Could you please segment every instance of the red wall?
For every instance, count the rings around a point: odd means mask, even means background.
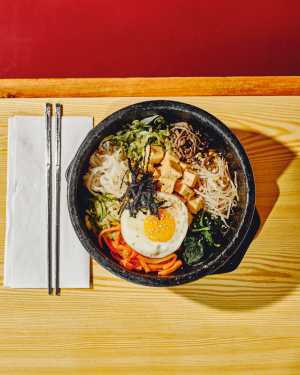
[[[223,1],[205,0],[42,0],[0,0],[0,77],[46,77],[131,76],[256,75],[300,75],[300,1],[282,0]]]

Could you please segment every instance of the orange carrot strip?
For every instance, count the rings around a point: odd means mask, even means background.
[[[145,260],[141,259],[141,257],[138,257],[139,260],[141,265],[147,274],[148,273],[151,271],[149,267],[144,261]]]
[[[119,231],[117,231],[116,234],[115,242],[117,246],[120,242],[121,236],[121,232]]]
[[[100,232],[100,236],[103,236],[103,234],[116,231],[118,230],[119,232],[120,228],[120,225],[115,225],[117,226],[114,226],[104,229]]]
[[[114,248],[117,249],[119,245],[118,244],[116,241],[117,240],[112,240],[112,242],[111,242]],[[104,236],[103,238],[105,238]]]
[[[148,258],[143,256],[139,256],[145,263],[152,264],[156,264],[165,262],[175,257],[176,259],[177,257],[175,253],[173,253],[169,255],[162,258]]]
[[[120,259],[124,259],[124,254],[119,250],[115,248],[111,248],[111,254],[113,253],[117,255]]]
[[[177,260],[172,267],[169,268],[165,270],[159,271],[158,274],[160,276],[165,276],[170,274],[177,270],[177,269],[181,267],[182,263],[182,261],[181,260]]]
[[[132,249],[127,245],[119,244],[120,245],[115,245],[116,248],[123,254],[125,258],[130,258],[130,257],[132,253]]]
[[[163,264],[162,267],[164,270],[165,270],[173,266],[175,263],[177,259],[177,257],[174,257],[171,261]]]
[[[131,250],[129,251],[133,250],[127,245],[119,244],[117,247],[121,250]]]
[[[120,262],[125,268],[129,270],[133,270],[134,266],[132,264],[126,260],[121,260]]]
[[[159,271],[163,269],[163,265],[159,264],[148,264],[148,268],[149,267],[151,271],[156,272],[154,271]]]
[[[115,231],[120,230],[120,225],[116,225],[118,226],[114,226],[106,229],[103,229],[100,233],[98,237],[99,244],[102,246],[102,238],[104,234],[107,234]]]
[[[134,259],[137,258],[138,254],[135,250],[131,249],[132,251],[131,256],[130,254],[130,259]]]

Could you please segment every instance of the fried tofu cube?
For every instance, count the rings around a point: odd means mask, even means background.
[[[191,199],[187,202],[187,206],[190,212],[194,214],[198,213],[200,210],[204,208],[204,201],[202,197],[199,196],[192,199]]]
[[[183,182],[187,185],[192,188],[196,185],[198,177],[196,174],[188,170],[184,170],[183,177]]]
[[[171,150],[167,150],[169,151],[166,151],[164,158],[162,162],[162,164],[163,164],[168,161],[172,161],[176,163],[179,163],[179,159],[177,155],[173,152]]]
[[[189,165],[183,162],[180,162],[180,165],[183,171],[187,169],[188,166]]]
[[[177,180],[173,178],[166,178],[160,177],[159,181],[161,185],[161,191],[167,193],[171,194],[173,193],[176,181]]]
[[[162,147],[158,145],[148,145],[146,148],[146,161],[147,159],[149,163],[154,164],[158,164],[163,160],[164,156],[164,151]],[[149,157],[149,161],[148,159]]]
[[[179,194],[188,200],[190,200],[194,194],[194,191],[183,182],[183,180],[178,180],[175,185],[175,189],[174,190]]]
[[[163,177],[170,178],[175,178],[177,179],[181,177],[182,175],[182,170],[179,163],[175,162],[172,160],[168,160],[164,162],[161,167],[161,174]]]

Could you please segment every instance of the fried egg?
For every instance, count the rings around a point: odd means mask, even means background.
[[[159,212],[159,217],[152,215],[139,212],[135,218],[130,216],[129,210],[124,210],[121,216],[121,232],[125,242],[137,252],[147,257],[156,258],[160,258],[168,255],[178,250],[186,235],[188,228],[188,211],[184,203],[176,195],[160,192],[158,192],[157,196],[159,200],[164,201],[163,205]]]

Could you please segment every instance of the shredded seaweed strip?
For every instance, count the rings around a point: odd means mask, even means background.
[[[128,209],[130,213],[130,216],[135,217],[140,210],[144,213],[150,212],[150,214],[158,216],[159,214],[158,208],[164,203],[157,200],[157,196],[156,187],[151,173],[144,170],[145,169],[134,168],[130,160],[128,160],[129,169],[131,174],[131,181],[128,186],[125,193],[121,199],[121,207],[119,212],[120,214],[125,210],[123,209]]]

